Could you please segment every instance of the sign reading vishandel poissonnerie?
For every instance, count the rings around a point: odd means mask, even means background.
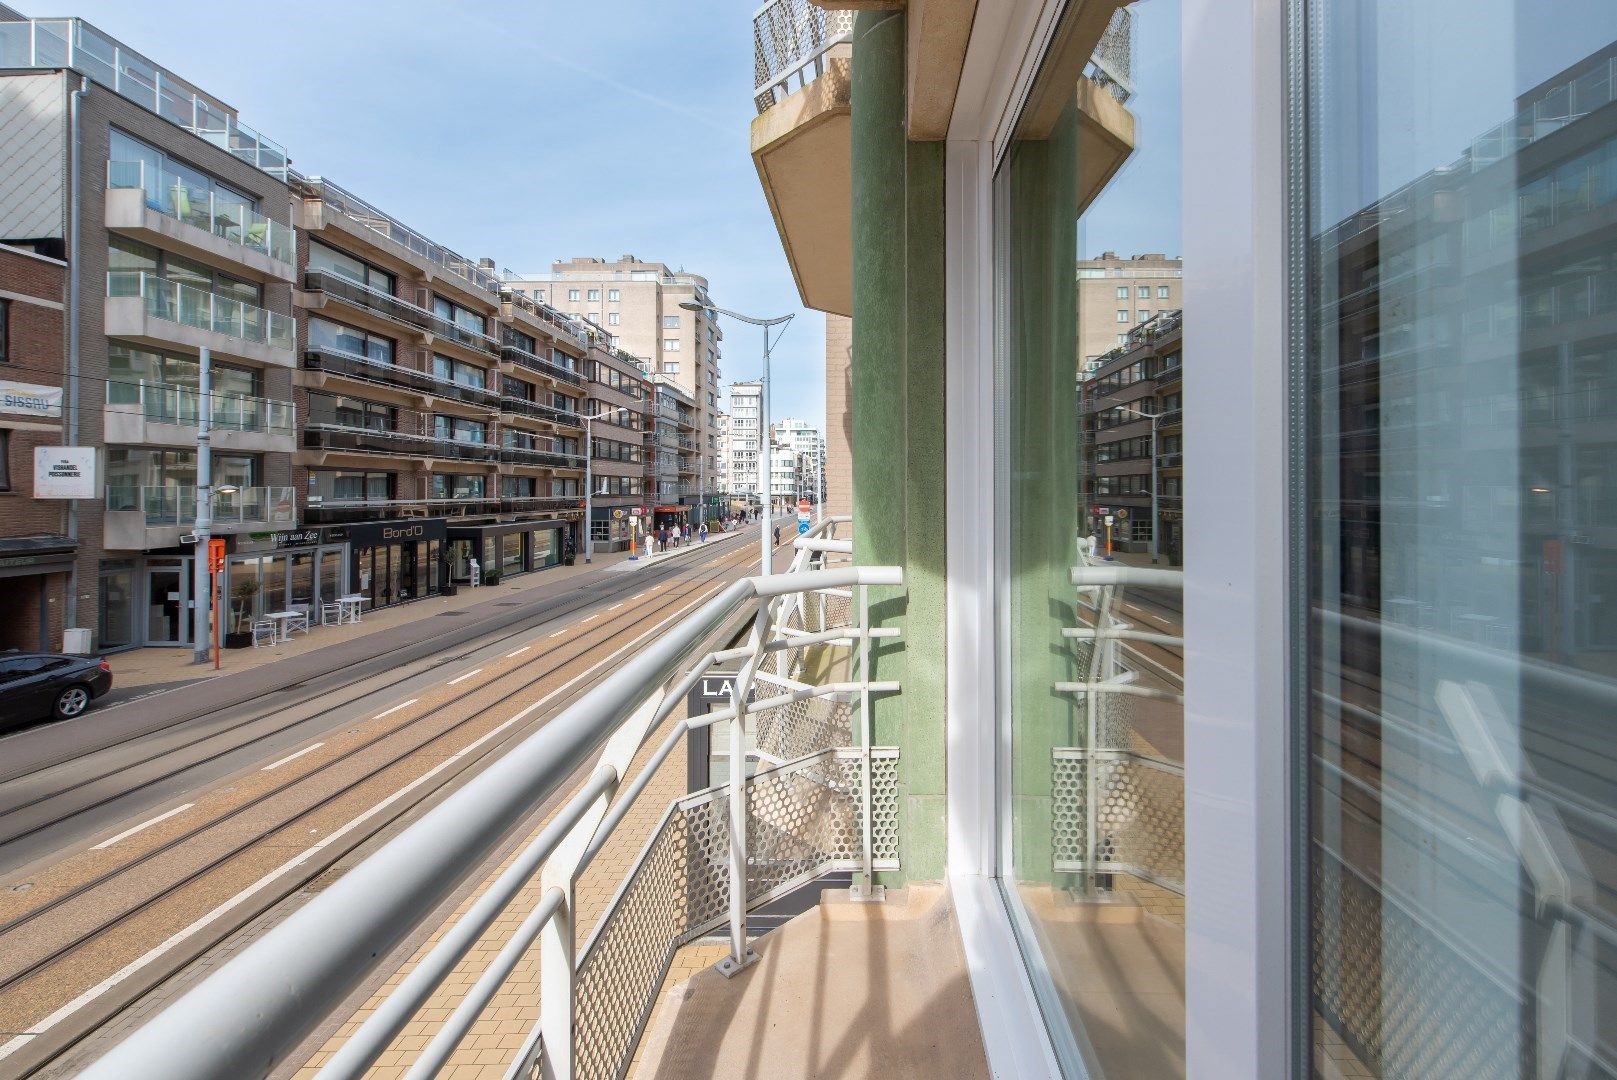
[[[31,384],[0,381],[0,413],[30,416],[43,419],[55,419],[62,417],[63,388]]]
[[[34,498],[39,499],[94,499],[98,497],[96,477],[96,450],[92,447],[36,447],[34,458]]]

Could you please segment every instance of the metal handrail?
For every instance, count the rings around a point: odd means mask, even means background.
[[[542,1024],[526,1045],[536,1046],[542,1029],[551,1075],[570,1078],[575,961],[573,883],[601,828],[622,819],[621,806],[645,787],[637,780],[608,806],[643,743],[684,702],[685,694],[721,656],[735,658],[737,650],[708,654],[687,672],[687,657],[751,605],[756,606],[747,662],[734,685],[733,704],[743,711],[771,626],[771,604],[787,594],[902,585],[898,567],[849,567],[747,579],[733,583],[692,615],[657,635],[590,691],[116,1047],[81,1074],[91,1080],[154,1075],[176,1080],[257,1074],[283,1057],[361,983],[378,963],[465,878],[473,873],[501,839],[595,757],[595,769],[555,817],[409,973],[321,1070],[324,1079],[362,1074],[537,870],[542,889],[518,937],[541,942]],[[745,722],[730,724],[730,864],[732,960],[744,963],[747,890]],[[512,942],[409,1075],[430,1075],[460,1041],[523,946]],[[870,867],[870,716],[864,711],[866,878]],[[664,756],[688,726],[680,720],[656,751]],[[683,672],[667,694],[658,691]],[[862,698],[874,691],[866,677]]]

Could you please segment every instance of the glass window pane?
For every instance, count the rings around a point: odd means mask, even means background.
[[[1613,1076],[1617,1057],[1617,907],[1617,746],[1607,722],[1617,698],[1617,636],[1604,591],[1617,573],[1617,536],[1608,527],[1615,450],[1608,413],[1617,390],[1617,339],[1599,314],[1604,280],[1617,270],[1617,228],[1597,214],[1614,129],[1579,103],[1602,98],[1617,46],[1617,8],[1597,0],[1429,0],[1421,5],[1305,0],[1310,51],[1304,94],[1310,160],[1306,178],[1307,384],[1310,509],[1307,666],[1308,840],[1309,1030],[1315,1075],[1464,1078]]]

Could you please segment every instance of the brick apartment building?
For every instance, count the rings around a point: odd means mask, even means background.
[[[64,445],[66,417],[64,386],[66,264],[60,260],[0,243],[0,520],[0,649],[51,651],[61,646],[71,588],[78,579],[75,563],[78,543],[70,534],[65,503],[34,497],[34,448]]]

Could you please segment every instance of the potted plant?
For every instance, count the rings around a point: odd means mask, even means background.
[[[254,606],[259,590],[257,582],[241,582],[232,591],[232,606],[231,630],[225,634],[224,643],[225,648],[237,649],[250,647],[252,643],[251,625]]]

